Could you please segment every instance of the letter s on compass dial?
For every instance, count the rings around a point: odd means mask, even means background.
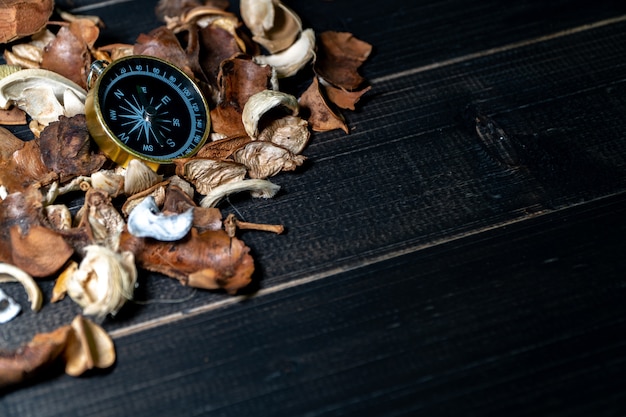
[[[88,94],[86,102],[87,125],[91,135],[105,154],[119,165],[126,166],[131,159],[141,159],[155,170],[160,164],[171,163],[173,159],[192,156],[204,143],[210,132],[210,119],[208,106],[198,86],[180,69],[163,60],[148,56],[134,55],[114,61],[108,65],[101,61],[96,61],[92,66],[90,77],[98,76]]]

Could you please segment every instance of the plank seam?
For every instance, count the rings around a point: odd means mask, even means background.
[[[554,210],[547,210],[530,215],[498,223],[472,231],[462,233],[446,238],[437,239],[428,243],[418,244],[404,249],[387,252],[366,260],[358,259],[347,265],[333,268],[266,288],[262,288],[251,297],[256,298],[273,294],[293,288],[322,280],[338,274],[356,270],[426,249],[478,235],[500,228],[521,223],[544,216],[566,211],[592,203],[605,201],[620,195],[626,194],[626,192],[617,192],[617,193]],[[240,303],[251,298],[250,296],[242,295],[233,297],[153,319],[120,329],[110,331],[109,335],[114,339],[118,339],[165,325],[177,322],[187,318],[196,316]]]
[[[372,84],[382,83],[417,74],[465,62],[472,60],[489,56],[540,43],[564,37],[599,28],[619,23],[626,22],[626,15],[619,16],[563,30],[534,38],[523,40],[484,50],[436,62],[385,76],[378,77],[371,80]]]

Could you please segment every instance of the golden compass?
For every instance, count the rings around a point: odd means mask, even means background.
[[[85,111],[89,132],[104,153],[111,159],[122,166],[126,166],[130,160],[136,158],[144,161],[155,170],[161,164],[171,163],[173,159],[192,156],[204,143],[210,132],[210,118],[208,106],[200,90],[193,80],[177,67],[161,59],[139,55],[134,55],[110,62],[96,60],[92,65],[88,83],[93,83],[87,95]]]

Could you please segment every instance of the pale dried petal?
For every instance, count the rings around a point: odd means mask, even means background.
[[[278,91],[270,90],[265,90],[251,96],[244,106],[242,114],[242,120],[246,133],[253,139],[257,138],[259,131],[259,122],[263,116],[272,110],[281,107],[285,109],[295,116],[298,114],[299,106],[296,97],[292,95]]]
[[[280,171],[293,171],[307,159],[301,155],[295,155],[285,149],[270,142],[266,142],[254,141],[234,153],[233,158],[235,161],[245,165],[248,169],[248,175],[252,178],[267,178],[277,174]]]
[[[208,208],[216,207],[221,200],[227,196],[232,194],[246,191],[251,193],[253,197],[262,198],[272,198],[280,189],[281,187],[267,180],[257,179],[249,179],[221,185],[215,188],[206,196],[200,202],[201,207]]]
[[[127,300],[132,300],[133,292],[137,277],[137,273],[133,254],[129,252],[117,253],[103,246],[95,245],[85,246],[85,255],[78,268],[73,274],[68,277],[67,284],[68,295],[83,308],[83,313],[87,315],[94,315],[100,317],[117,313]]]
[[[261,65],[270,65],[275,69],[279,78],[286,78],[294,75],[315,57],[315,32],[311,29],[307,29],[301,32],[299,39],[286,50],[270,55],[258,55],[254,57],[254,61]]]
[[[72,332],[68,338],[64,352],[65,366],[65,373],[71,376],[78,376],[91,369],[96,368],[104,369],[113,365],[116,359],[114,344],[112,340],[105,330],[96,324],[81,316],[77,316],[71,323]]]
[[[124,183],[124,190],[127,195],[132,195],[146,190],[162,181],[163,177],[155,172],[147,165],[143,162],[134,158],[129,163],[126,171]]]
[[[302,24],[298,15],[292,10],[283,4],[278,0],[242,0],[240,3],[240,10],[242,19],[253,35],[253,40],[261,45],[271,53],[275,53],[283,50],[291,46],[298,36],[302,29]]]
[[[288,150],[294,154],[300,154],[306,146],[310,137],[310,132],[308,128],[308,122],[300,117],[294,116],[287,116],[271,122],[268,126],[261,131],[258,137],[258,141],[269,141]]]
[[[244,178],[246,174],[246,167],[240,164],[228,161],[219,161],[208,159],[195,158],[183,163],[182,168],[178,174],[182,176],[194,185],[198,193],[206,195],[214,188],[222,184],[240,180]]]
[[[0,263],[0,282],[19,282],[25,289],[31,304],[31,310],[35,311],[39,311],[42,305],[43,297],[40,288],[31,276],[19,268],[9,264],[4,263]]]

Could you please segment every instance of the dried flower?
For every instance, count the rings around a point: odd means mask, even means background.
[[[67,292],[70,297],[83,308],[83,314],[102,317],[108,314],[116,314],[126,301],[132,299],[137,276],[133,253],[127,252],[117,253],[103,246],[95,245],[85,246],[85,255],[76,271],[66,279]]]

